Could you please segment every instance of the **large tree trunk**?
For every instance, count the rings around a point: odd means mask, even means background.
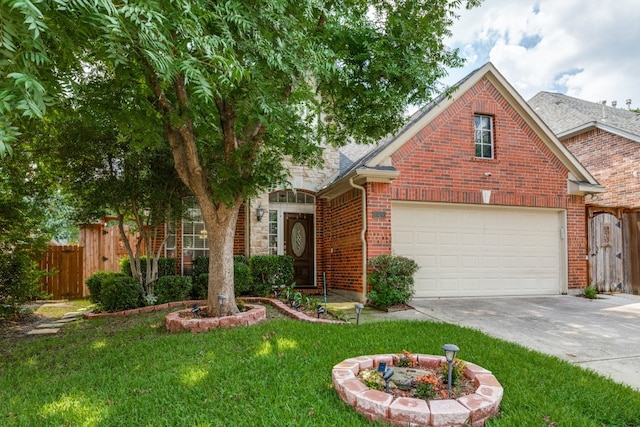
[[[209,250],[209,266],[207,307],[209,316],[217,317],[231,315],[237,313],[238,309],[235,301],[233,257],[234,238],[238,212],[242,203],[242,199],[236,200],[234,204],[228,207],[223,204],[217,207],[212,202],[206,194],[203,198],[196,196],[202,211],[202,216],[207,232],[207,239]],[[224,296],[224,303],[220,305],[218,296]]]

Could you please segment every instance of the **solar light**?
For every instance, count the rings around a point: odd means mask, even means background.
[[[359,318],[362,311],[364,307],[364,305],[360,303],[356,303],[355,306],[356,314],[357,324],[359,324]]]
[[[452,382],[452,365],[455,359],[455,354],[459,351],[459,347],[453,344],[446,344],[442,346],[448,366],[448,375],[447,388],[449,393],[451,392]]]
[[[191,310],[194,315],[200,315],[200,313],[201,309],[199,308],[198,304],[194,304]]]
[[[386,393],[390,393],[390,390],[389,385],[390,379],[393,375],[394,373],[393,369],[389,368],[386,368],[383,374],[383,378],[385,382],[385,387]]]
[[[319,320],[321,314],[325,313],[325,311],[321,304],[318,304],[317,307],[317,316]]]
[[[222,311],[226,298],[227,298],[226,295],[218,295],[219,308],[220,314],[222,317],[223,309]]]

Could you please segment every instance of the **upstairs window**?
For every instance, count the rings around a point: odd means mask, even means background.
[[[493,133],[493,120],[492,116],[482,115],[474,115],[475,141],[475,154],[476,158],[489,159],[494,159]]]

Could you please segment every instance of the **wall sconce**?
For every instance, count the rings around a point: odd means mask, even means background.
[[[259,205],[256,209],[256,217],[258,221],[261,221],[265,213],[265,209],[260,203]]]
[[[442,346],[442,350],[444,351],[446,360],[448,365],[448,374],[447,389],[449,393],[451,392],[452,382],[452,365],[455,359],[455,355],[459,350],[458,346],[451,344],[446,344]]]

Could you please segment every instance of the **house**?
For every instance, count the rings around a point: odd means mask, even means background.
[[[238,219],[235,250],[237,254],[288,254],[294,256],[296,286],[308,292],[322,292],[324,284],[332,290],[363,301],[367,293],[367,260],[377,255],[395,253],[413,258],[421,267],[415,277],[416,297],[435,297],[526,295],[547,295],[573,292],[587,285],[587,248],[585,224],[585,195],[604,191],[594,177],[584,168],[490,62],[463,79],[451,94],[440,97],[415,114],[401,130],[373,147],[324,148],[325,168],[314,169],[291,165],[292,178],[291,189],[279,189],[247,202]],[[169,249],[179,256],[190,257],[203,250],[202,221],[184,223]]]
[[[589,273],[588,282],[602,292],[622,292],[640,294],[640,114],[623,108],[616,108],[616,102],[607,107],[606,102],[594,103],[555,93],[541,92],[528,101],[532,108],[545,122],[565,146],[605,188],[607,192],[587,197]],[[627,109],[632,101],[627,100]]]

